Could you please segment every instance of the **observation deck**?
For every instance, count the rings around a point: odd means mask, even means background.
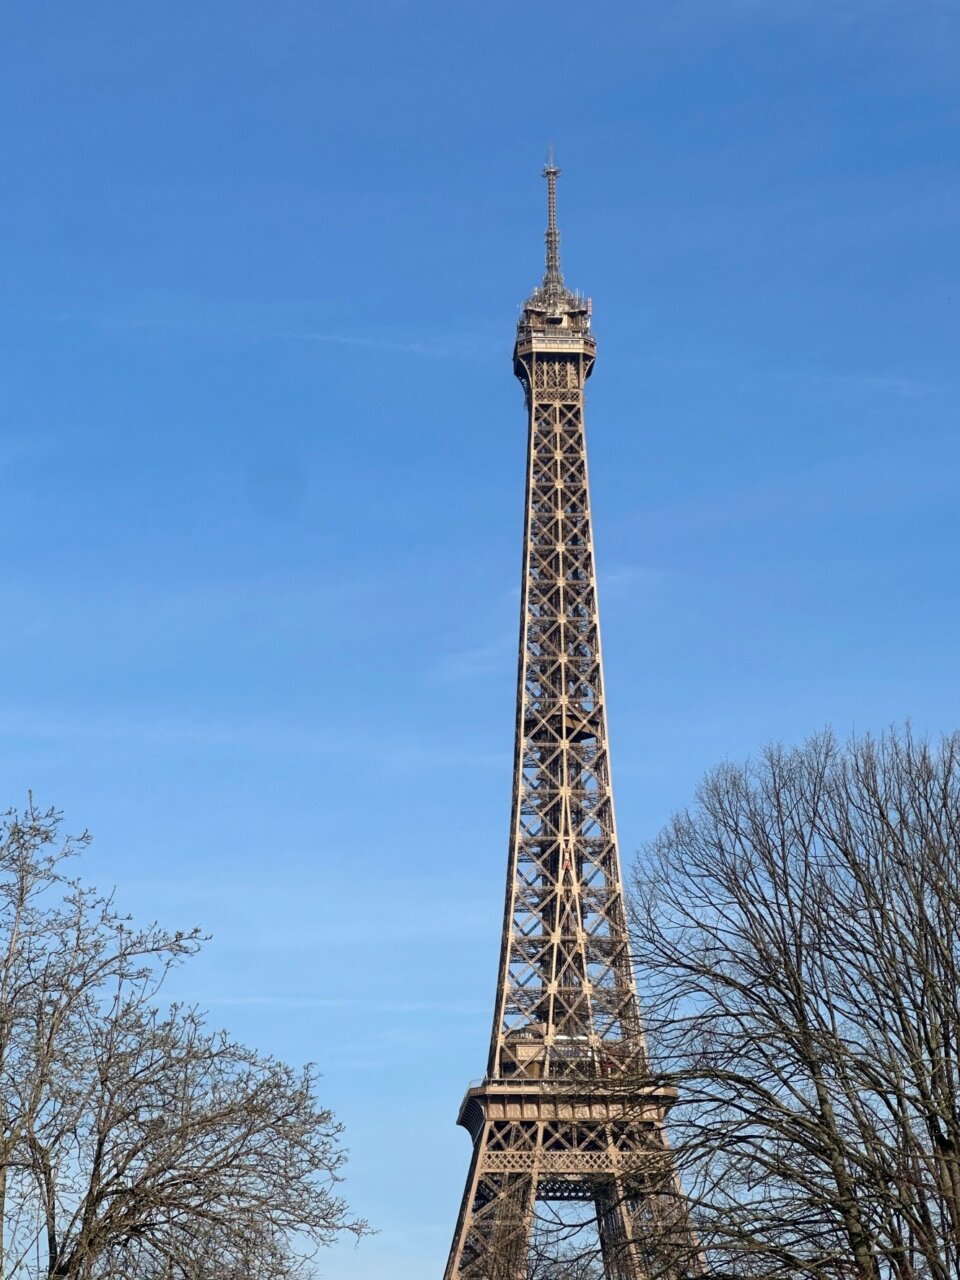
[[[523,380],[531,357],[551,354],[584,356],[587,361],[585,376],[589,375],[596,352],[596,341],[590,329],[591,303],[589,299],[564,289],[556,290],[543,286],[537,288],[524,304],[518,324],[514,356],[514,371]]]

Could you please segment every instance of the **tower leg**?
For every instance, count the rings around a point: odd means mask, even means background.
[[[627,1189],[622,1179],[615,1178],[603,1185],[596,1202],[598,1226],[605,1280],[647,1280],[645,1269],[641,1266],[634,1234],[634,1222],[627,1196]]]
[[[536,1197],[536,1175],[531,1172],[513,1173],[490,1169],[486,1157],[489,1125],[485,1125],[476,1145],[444,1280],[524,1280],[529,1251]]]

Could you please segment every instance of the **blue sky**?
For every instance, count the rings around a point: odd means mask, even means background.
[[[6,804],[30,789],[96,835],[85,872],[138,914],[210,929],[214,941],[171,988],[265,1051],[321,1064],[324,1097],[348,1124],[349,1196],[381,1235],[327,1256],[324,1273],[350,1280],[441,1274],[470,1151],[454,1120],[463,1087],[483,1070],[495,979],[508,820],[522,507],[523,403],[509,364],[517,305],[542,272],[545,145],[557,144],[563,264],[569,283],[593,295],[599,354],[587,414],[619,820],[627,863],[715,762],[833,725],[841,735],[906,719],[933,733],[960,725],[957,661],[960,458],[958,407],[960,12],[954,0],[711,0],[547,5],[221,0],[137,4],[6,4],[0,18],[3,155],[0,416],[0,748]]]

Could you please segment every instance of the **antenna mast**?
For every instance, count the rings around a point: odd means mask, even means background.
[[[544,278],[544,288],[552,293],[562,291],[564,286],[563,277],[560,270],[559,249],[559,234],[556,221],[556,180],[562,171],[556,166],[553,145],[551,144],[548,151],[547,163],[543,170],[543,175],[548,181],[548,228],[546,234],[546,268]]]

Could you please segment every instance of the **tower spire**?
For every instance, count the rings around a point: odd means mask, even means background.
[[[556,222],[556,180],[561,172],[555,162],[553,144],[551,143],[548,150],[547,162],[543,170],[543,175],[548,181],[548,228],[546,234],[546,267],[543,284],[545,289],[551,292],[560,292],[564,286],[563,277],[560,270],[559,251],[559,235]]]

